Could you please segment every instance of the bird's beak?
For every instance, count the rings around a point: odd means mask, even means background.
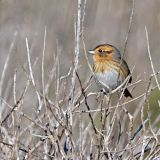
[[[95,51],[91,50],[89,50],[88,53],[91,54],[95,54]]]

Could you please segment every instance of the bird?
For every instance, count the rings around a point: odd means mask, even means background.
[[[92,50],[90,50],[87,52],[93,55],[93,73],[96,80],[96,82],[101,89],[102,92],[106,94],[115,89],[123,83],[126,79],[128,76],[128,83],[131,83],[132,79],[131,73],[129,69],[128,65],[121,55],[120,51],[114,46],[109,44],[101,44],[97,46]],[[129,97],[133,98],[132,95],[127,88],[125,88],[123,93],[125,97]]]

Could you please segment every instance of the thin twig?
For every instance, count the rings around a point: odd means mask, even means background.
[[[135,8],[135,0],[132,0],[132,5],[130,17],[128,30],[127,35],[125,40],[123,53],[122,58],[124,54],[125,54],[127,46],[129,35],[130,34],[133,21],[133,17]]]
[[[8,66],[9,63],[7,62],[9,62],[12,51],[15,44],[16,39],[17,35],[18,32],[16,30],[14,33],[14,38],[10,46],[8,54],[6,59],[5,62],[4,66],[0,80],[0,97],[2,94],[2,88],[5,76],[6,72],[6,70]]]
[[[30,76],[32,83],[36,90],[36,85],[34,80],[32,68],[31,64],[30,53],[28,42],[28,38],[25,39],[26,44],[27,54],[28,60],[29,70]],[[36,91],[36,92],[38,100],[38,111],[37,109],[38,113],[41,111],[42,106],[40,96],[37,90]]]
[[[160,86],[158,81],[154,67],[151,55],[149,42],[148,33],[147,27],[145,25],[146,38],[147,42],[147,46],[149,58],[151,66],[153,73],[153,74],[155,78],[155,80],[157,84],[159,90],[160,90]]]
[[[90,109],[89,105],[88,104],[86,95],[82,86],[82,85],[81,81],[77,72],[76,73],[77,77],[81,88],[82,93],[85,99],[85,104],[88,110],[89,111]],[[89,113],[89,116],[91,121],[95,134],[97,134],[97,130],[95,126],[94,121],[90,112]]]
[[[43,96],[45,96],[45,85],[44,72],[44,64],[45,56],[46,42],[46,27],[45,25],[44,36],[43,46],[42,59],[42,84]]]

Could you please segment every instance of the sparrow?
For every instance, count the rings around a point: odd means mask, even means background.
[[[112,45],[108,44],[102,44],[100,45],[99,45],[92,50],[90,50],[87,52],[93,55],[93,68],[94,76],[96,80],[96,82],[101,89],[101,91],[104,91],[104,93],[108,93],[113,90],[115,89],[123,83],[129,75],[129,79],[128,82],[131,83],[132,79],[132,77],[128,66],[126,62],[122,57],[120,52],[117,48]],[[124,96],[133,98],[131,94],[127,88],[125,88],[124,91]]]

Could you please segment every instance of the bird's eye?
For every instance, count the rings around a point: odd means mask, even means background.
[[[102,53],[102,49],[99,49],[99,53]]]
[[[113,50],[112,50],[106,52],[109,54],[113,52]]]

